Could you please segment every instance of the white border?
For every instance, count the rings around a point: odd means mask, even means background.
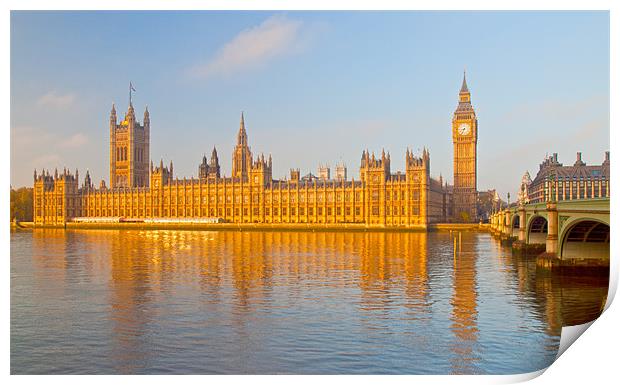
[[[331,0],[297,1],[267,0],[260,1],[238,0],[222,0],[202,1],[196,0],[104,1],[100,0],[84,2],[72,0],[51,1],[39,0],[5,0],[2,4],[6,7],[2,17],[2,51],[10,54],[10,10],[33,10],[44,9],[67,10],[75,9],[92,10],[108,9],[129,10],[187,10],[202,9],[225,10],[345,10],[349,9],[370,10],[404,10],[408,9],[433,10],[611,10],[611,114],[610,118],[612,159],[616,153],[618,138],[618,71],[620,63],[618,56],[620,2],[609,0],[576,1],[572,0],[557,1],[549,0],[496,1],[484,0],[459,1],[455,0],[439,1],[390,0],[378,1],[339,1]],[[617,378],[617,351],[619,317],[616,304],[604,313],[575,345],[564,354],[550,368],[546,374],[537,378],[534,382],[571,384],[596,383],[610,383]],[[272,384],[295,382],[305,383],[324,382],[352,382],[366,384],[379,382],[408,383],[418,381],[425,383],[466,383],[473,384],[521,382],[535,377],[545,371],[515,376],[320,376],[219,376],[215,377],[185,376],[174,379],[196,383],[211,380],[221,383],[246,382]],[[10,181],[10,88],[5,86],[2,95],[3,116],[9,121],[3,125],[3,167],[6,179]],[[2,243],[5,248],[2,277],[5,281],[5,291],[2,300],[3,309],[10,309],[10,273],[9,222],[0,220]],[[44,378],[27,376],[13,376],[8,380],[17,383],[43,380],[50,383],[82,382],[106,383],[112,379],[102,376],[77,377],[67,376],[48,376]],[[619,257],[616,227],[617,219],[614,213],[611,218],[612,226],[612,278],[610,282],[610,300],[617,290],[618,264],[614,258]],[[10,316],[8,310],[3,318],[4,333],[3,338],[4,348],[3,373],[8,376],[10,369],[10,349],[9,342]],[[163,376],[115,376],[113,381],[128,382],[168,383],[171,379]],[[1,190],[2,213],[0,218],[9,218],[9,188]],[[3,63],[4,85],[10,85],[10,62],[6,53]],[[612,180],[618,180],[617,167],[611,167]],[[612,213],[616,212],[616,201],[612,195]]]

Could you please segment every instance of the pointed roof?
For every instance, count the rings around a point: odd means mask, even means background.
[[[469,93],[469,92],[466,81],[466,74],[464,70],[463,77],[462,86],[460,92],[461,93]]]
[[[247,144],[247,134],[245,128],[244,118],[244,114],[245,113],[241,112],[241,116],[240,125],[238,136],[238,144]]]

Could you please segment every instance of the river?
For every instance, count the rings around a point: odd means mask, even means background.
[[[515,257],[487,233],[463,233],[460,251],[455,255],[450,233],[364,232],[237,232],[106,230],[51,230],[11,231],[11,374],[276,374],[280,373],[303,374],[511,374],[535,371],[551,364],[557,354],[562,326],[583,323],[596,317],[607,292],[607,279],[591,277],[561,277],[536,271],[535,260]]]

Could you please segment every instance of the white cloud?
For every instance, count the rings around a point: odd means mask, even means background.
[[[88,138],[85,134],[81,133],[77,133],[67,138],[63,138],[59,143],[61,147],[68,148],[77,148],[84,145],[88,142]]]
[[[64,108],[72,105],[75,100],[75,95],[72,93],[62,94],[58,94],[54,91],[51,91],[40,97],[37,101],[37,104],[41,106],[46,106],[58,108]]]
[[[31,162],[32,167],[36,168],[39,167],[43,168],[44,167],[48,169],[52,169],[57,168],[60,164],[62,159],[59,155],[55,154],[46,154],[34,158]]]
[[[280,15],[269,18],[257,26],[245,30],[241,32],[221,48],[209,62],[204,65],[194,68],[194,74],[203,77],[210,77],[220,75],[227,75],[248,70],[259,66],[278,56],[288,53],[299,47],[300,41],[302,22],[297,20],[292,20]]]

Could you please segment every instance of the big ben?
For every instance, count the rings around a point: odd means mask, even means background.
[[[471,95],[468,89],[464,72],[462,85],[459,95],[459,103],[453,115],[452,124],[454,171],[453,210],[453,219],[457,222],[473,222],[477,220],[477,144],[478,124],[475,112],[471,104]]]

